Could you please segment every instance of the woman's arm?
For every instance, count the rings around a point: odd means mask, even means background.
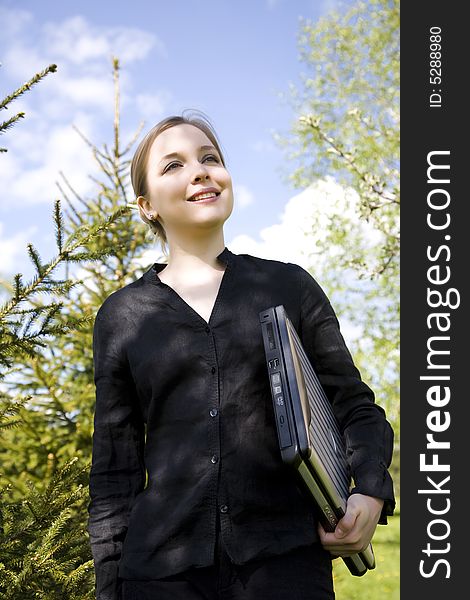
[[[377,522],[386,524],[388,516],[393,514],[395,503],[392,481],[388,469],[391,462],[393,449],[393,431],[386,418],[384,410],[376,404],[373,392],[362,380],[341,334],[337,318],[324,292],[308,272],[299,266],[301,314],[299,333],[306,352],[315,368],[327,396],[331,402],[346,444],[347,458],[354,484],[348,510],[352,503],[363,515],[368,514],[372,521],[376,519],[376,509],[379,504],[381,510],[373,526],[374,531]],[[368,496],[373,500],[362,502],[361,496]]]
[[[139,410],[135,390],[123,348],[123,328],[115,311],[105,310],[102,306],[95,320],[93,340],[94,375],[96,390],[96,405],[94,423],[92,463],[89,488],[90,494],[88,530],[95,567],[97,600],[118,600],[120,596],[118,576],[118,569],[122,545],[126,534],[129,514],[135,496],[143,489],[145,482],[145,473],[143,461],[144,441],[144,426]]]

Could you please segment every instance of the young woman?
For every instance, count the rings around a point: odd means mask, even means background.
[[[377,525],[394,512],[393,488],[388,469],[392,454],[393,432],[369,387],[363,383],[340,333],[338,322],[326,296],[310,274],[296,264],[232,253],[225,245],[223,228],[234,207],[232,184],[215,132],[204,115],[168,117],[156,125],[139,145],[130,170],[141,217],[168,248],[168,263],[155,263],[143,276],[107,297],[96,316],[93,345],[96,392],[96,406],[90,479],[89,530],[96,571],[96,596],[98,600],[181,600],[333,599],[331,556],[354,554],[368,545]],[[282,462],[278,444],[258,312],[282,303],[317,371],[344,433],[355,488],[348,501],[347,512],[333,533],[325,533],[317,522],[314,510],[300,489],[296,476]]]

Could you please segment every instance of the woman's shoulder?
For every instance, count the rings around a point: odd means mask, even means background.
[[[300,272],[305,270],[303,267],[296,263],[285,261],[279,259],[263,257],[245,253],[237,254],[238,259],[244,262],[245,264],[261,270],[282,272],[286,274],[289,273],[296,275]]]
[[[259,272],[266,274],[270,277],[275,277],[282,280],[284,285],[292,285],[297,287],[301,290],[305,290],[323,296],[324,292],[315,275],[313,275],[310,268],[307,268],[298,263],[271,258],[265,258],[248,254],[239,254],[238,256],[244,263],[247,267]]]
[[[97,315],[103,315],[110,311],[115,314],[118,311],[126,310],[127,309],[135,311],[136,308],[143,299],[146,293],[145,278],[146,273],[151,270],[152,267],[137,278],[120,287],[118,287],[107,295],[103,300],[97,311]]]

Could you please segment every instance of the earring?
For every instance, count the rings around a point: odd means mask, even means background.
[[[155,219],[155,215],[154,213],[150,213],[148,217],[150,221],[151,219],[152,221]]]

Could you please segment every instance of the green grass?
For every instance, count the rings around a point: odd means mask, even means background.
[[[399,600],[400,594],[400,574],[399,570],[400,550],[400,516],[397,509],[394,516],[388,518],[388,525],[378,525],[372,542],[376,561],[376,569],[367,572],[363,577],[355,577],[351,575],[341,559],[334,559],[333,564],[333,571],[336,600]]]

